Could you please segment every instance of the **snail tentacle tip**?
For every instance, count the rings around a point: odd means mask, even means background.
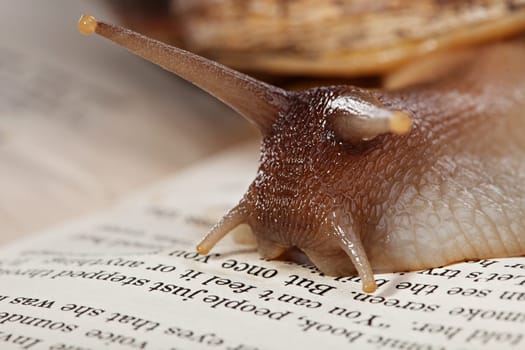
[[[377,285],[373,277],[371,281],[364,281],[362,286],[362,290],[366,293],[372,293],[376,291],[377,289]]]
[[[413,121],[411,116],[405,112],[401,111],[393,111],[390,116],[389,121],[389,128],[391,133],[398,135],[405,135],[412,129]]]
[[[78,22],[78,28],[81,33],[86,35],[90,35],[94,33],[96,30],[98,23],[95,17],[91,16],[92,15],[83,14],[80,18]]]
[[[335,99],[332,104],[337,109],[334,125],[335,132],[342,138],[356,143],[371,140],[382,134],[391,134],[399,136],[405,135],[409,133],[413,124],[413,118],[408,112],[386,108],[380,102],[373,98],[369,97],[366,95],[351,97],[345,96]]]
[[[201,255],[205,255],[209,253],[210,249],[207,247],[206,247],[201,243],[196,246],[196,251]]]
[[[202,239],[202,241],[198,243],[196,247],[196,251],[201,255],[205,255],[208,254],[215,245],[220,239],[220,237],[216,237],[218,236],[212,234],[213,231],[212,231]]]

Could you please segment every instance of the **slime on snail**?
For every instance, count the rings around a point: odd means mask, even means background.
[[[376,291],[374,273],[424,269],[466,260],[524,255],[525,251],[525,132],[524,106],[525,82],[520,76],[525,58],[525,44],[520,39],[484,47],[457,71],[428,83],[392,90],[366,89],[344,85],[314,88],[302,91],[289,91],[273,86],[194,54],[162,43],[121,27],[82,16],[79,29],[86,33],[95,32],[193,83],[231,107],[255,125],[262,135],[261,160],[255,179],[237,205],[226,214],[197,246],[198,253],[206,254],[227,234],[239,224],[249,224],[255,237],[260,255],[268,260],[282,257],[291,249],[299,249],[324,273],[331,275],[359,274],[365,292]]]

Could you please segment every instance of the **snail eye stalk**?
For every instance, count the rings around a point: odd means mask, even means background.
[[[154,63],[188,81],[196,85],[231,107],[257,126],[263,135],[269,131],[274,121],[282,111],[286,110],[291,102],[290,94],[286,91],[277,87],[258,80],[220,64],[189,52],[163,43],[122,27],[100,21],[89,15],[83,15],[78,22],[78,29],[85,34],[91,34],[95,33],[112,41],[149,61]]]
[[[391,110],[382,105],[376,98],[357,91],[350,95],[339,96],[330,102],[329,108],[335,113],[334,118],[334,130],[341,138],[354,142],[366,141],[372,139],[381,134],[390,133],[401,136],[409,133],[412,127],[413,119],[407,112],[396,110]]]

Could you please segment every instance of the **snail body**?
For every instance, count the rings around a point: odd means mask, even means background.
[[[522,78],[525,46],[521,39],[484,47],[436,81],[394,90],[371,90],[348,86],[321,87],[295,92],[280,89],[188,52],[160,43],[118,26],[98,22],[95,32],[158,64],[201,87],[235,109],[258,127],[262,135],[261,158],[257,175],[238,205],[226,214],[197,247],[198,252],[206,253],[223,237],[240,223],[248,224],[254,233],[261,256],[268,259],[278,258],[292,248],[298,248],[324,273],[334,275],[359,273],[364,290],[370,292],[376,289],[373,272],[394,272],[434,267],[459,261],[525,255],[525,83]]]

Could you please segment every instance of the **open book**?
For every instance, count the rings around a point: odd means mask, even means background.
[[[523,349],[525,345],[525,259],[517,258],[463,263],[419,272],[375,275],[379,288],[374,294],[363,293],[358,277],[326,277],[312,266],[259,259],[254,247],[241,245],[226,237],[210,255],[199,256],[193,247],[221,213],[235,204],[247,187],[256,169],[256,149],[245,147],[203,163],[128,199],[113,208],[83,220],[52,229],[3,248],[0,253],[0,349],[212,349],[282,349],[291,348],[314,349]]]
[[[276,349],[383,349],[414,350],[455,349],[525,349],[525,258],[469,262],[419,272],[375,275],[379,289],[373,294],[363,293],[357,276],[325,277],[313,266],[280,261],[262,261],[253,246],[236,243],[229,234],[209,255],[198,256],[194,246],[221,215],[238,201],[256,172],[258,152],[256,144],[249,144],[212,158],[159,182],[167,174],[226,145],[245,132],[245,123],[215,102],[210,102],[159,70],[112,47],[113,52],[96,55],[110,44],[88,42],[76,43],[75,18],[80,12],[77,2],[61,0],[61,13],[72,20],[44,33],[64,33],[64,37],[43,38],[32,33],[9,34],[22,17],[43,27],[51,11],[44,2],[20,2],[16,5],[0,4],[0,88],[0,158],[3,168],[0,178],[0,221],[3,241],[33,230],[33,234],[0,247],[0,349],[62,350],[113,349],[212,349],[235,350]],[[153,180],[159,183],[133,195],[130,190]],[[72,216],[97,211],[86,219],[65,220]],[[37,48],[52,48],[62,59],[44,53]],[[125,193],[127,197],[114,205],[110,204]],[[85,0],[85,11],[95,5]],[[192,109],[183,101],[192,99]],[[38,233],[43,225],[51,228]]]

